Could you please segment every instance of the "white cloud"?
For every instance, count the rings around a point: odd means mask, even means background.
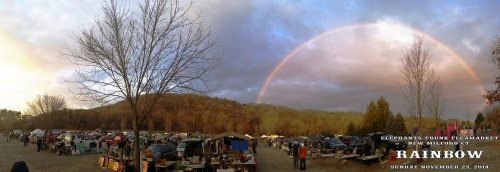
[[[481,51],[480,47],[477,46],[472,44],[472,41],[469,39],[463,39],[462,42],[463,46],[464,45],[471,50],[476,53],[480,52]]]

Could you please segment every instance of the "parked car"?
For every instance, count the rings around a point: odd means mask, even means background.
[[[377,132],[373,133],[367,134],[368,138],[369,136],[371,140],[374,144],[374,148],[377,149],[386,150],[387,146],[387,144],[385,140],[382,140],[382,136],[386,135],[389,133],[387,132]]]
[[[407,146],[407,143],[403,140],[397,140],[394,139],[390,140],[385,140],[387,145],[386,146],[386,152],[389,152],[389,150],[405,150]],[[387,135],[384,137],[392,137],[392,135]]]
[[[184,151],[181,157],[182,161],[182,164],[190,168],[196,169],[205,168],[207,164],[206,157],[206,153],[204,147],[205,145],[203,139],[197,138],[192,138],[188,139],[184,139],[181,143],[185,143],[186,145],[184,149]]]
[[[366,138],[353,140],[353,142],[349,145],[348,149],[351,153],[352,152],[356,149],[356,154],[362,154],[369,155],[373,146],[371,139],[368,137],[364,137]],[[366,146],[363,147],[363,141],[366,145]]]
[[[65,146],[71,146],[71,142],[72,140],[75,144],[80,142],[83,139],[79,138],[76,134],[68,133],[64,133],[66,134],[62,134],[63,140],[65,144]]]
[[[346,145],[350,145],[354,139],[355,140],[359,139],[359,137],[355,136],[342,136],[338,138],[340,139],[338,140],[340,140]]]
[[[57,139],[56,135],[51,134],[47,134],[49,135],[45,135],[47,136],[47,140],[50,142],[54,142],[58,140]]]
[[[167,161],[176,161],[177,159],[176,148],[174,144],[169,143],[167,144],[154,144],[148,147],[147,149],[151,152],[152,152],[154,156],[153,158],[154,160],[163,159],[167,159]]]
[[[176,149],[178,153],[178,157],[181,157],[183,155],[185,148],[187,144],[188,143],[182,142],[180,143],[179,144],[176,148]]]
[[[108,133],[105,138],[105,141],[111,145],[113,144],[113,140],[114,140],[116,136],[120,137],[118,133],[118,135],[115,133]]]
[[[328,140],[327,141],[328,144],[324,146],[328,149],[341,150],[345,149],[346,145],[339,140],[340,139],[334,138],[332,138]]]
[[[304,146],[306,142],[307,143],[308,138],[299,138],[297,141],[299,145],[300,145],[304,144]]]

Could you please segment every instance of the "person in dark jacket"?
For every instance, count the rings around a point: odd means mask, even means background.
[[[293,148],[292,145],[293,145],[292,142],[288,142],[288,156],[293,156],[292,149]]]
[[[125,156],[124,154],[124,159],[129,160],[130,155],[131,151],[131,147],[129,143],[128,142],[127,140],[125,147],[124,145]]]
[[[24,161],[17,161],[19,162],[15,162],[10,171],[13,172],[29,172],[29,171],[28,167]]]
[[[37,145],[37,152],[39,153],[41,151],[42,147],[42,139],[41,138],[37,138],[37,143],[36,141]]]
[[[23,137],[24,145],[24,147],[28,147],[29,143],[29,138],[27,134],[26,133]]]
[[[300,169],[299,168],[299,148],[297,144],[293,144],[292,152],[294,160],[294,170]]]
[[[252,141],[252,149],[254,154],[256,154],[257,141]]]

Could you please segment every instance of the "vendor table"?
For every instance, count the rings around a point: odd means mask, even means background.
[[[369,162],[369,160],[378,159],[383,156],[381,155],[370,155],[368,156],[359,157],[356,159],[362,160],[364,163],[365,161],[368,166],[369,164],[368,160]]]
[[[339,159],[344,159],[355,158],[361,156],[358,154],[350,154],[352,155],[348,155],[338,156],[335,158]]]
[[[178,163],[176,162],[178,161],[166,161],[165,164],[157,163],[155,163],[156,172],[160,171],[162,168],[168,169],[168,167],[172,166]]]
[[[322,154],[320,155],[321,159],[321,163],[322,167],[324,164],[324,160],[327,158],[337,157],[339,155],[335,154]]]
[[[241,166],[245,167],[245,168],[250,170],[254,170],[254,166],[256,165],[256,160],[254,156],[252,159],[247,161],[248,162],[243,163],[239,162],[232,163],[231,165],[236,167]],[[221,164],[217,161],[210,163],[211,166],[213,170],[217,169],[217,172],[220,172],[218,171],[223,169],[218,169],[220,165]],[[234,169],[231,170],[234,171]]]
[[[102,167],[106,167],[115,171],[121,171],[123,170],[125,165],[132,161],[133,161],[133,159],[129,159],[125,160],[121,158],[102,154],[102,155],[99,156],[98,165]]]
[[[311,151],[310,156],[311,154],[311,158],[319,158],[321,154],[319,151]]]

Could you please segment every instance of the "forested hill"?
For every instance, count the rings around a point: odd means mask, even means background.
[[[329,112],[314,110],[297,110],[287,107],[264,104],[256,104],[252,103],[244,104],[230,100],[192,94],[168,94],[163,97],[156,111],[141,127],[141,129],[189,132],[193,132],[198,131],[204,133],[220,133],[229,129],[241,133],[247,133],[252,135],[275,134],[294,136],[312,136],[319,135],[322,130],[330,131],[332,133],[344,133],[347,125],[352,121],[356,125],[362,121],[362,113],[358,112]],[[51,128],[93,129],[97,128],[110,129],[132,129],[132,118],[128,110],[128,106],[124,101],[116,104],[87,110],[74,110],[68,109],[54,112],[50,114],[38,116],[26,121],[17,122],[17,126],[22,126],[22,123],[31,123],[30,127]]]

